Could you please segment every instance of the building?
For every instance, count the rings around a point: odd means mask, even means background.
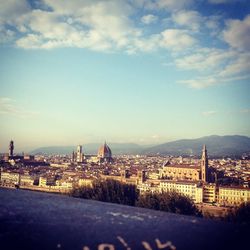
[[[15,141],[11,140],[9,146],[9,157],[13,157],[14,147],[14,142]]]
[[[203,147],[202,155],[201,164],[201,180],[205,183],[207,183],[209,181],[208,174],[208,160],[206,146],[205,144]]]
[[[145,182],[146,180],[146,171],[145,170],[141,170],[139,171],[138,169],[137,176],[138,180],[138,184],[141,183]]]
[[[215,203],[217,200],[217,193],[216,184],[211,183],[209,184],[203,184],[203,202],[206,203]]]
[[[238,206],[243,203],[246,202],[250,202],[250,188],[238,187],[220,186],[218,192],[218,203],[222,206]]]
[[[109,163],[113,162],[112,156],[112,152],[108,145],[107,145],[105,141],[104,145],[103,145],[99,148],[97,156],[99,160],[100,163]]]
[[[53,186],[55,185],[55,178],[53,176],[41,177],[43,176],[39,177],[39,185],[40,187]]]
[[[84,177],[86,178],[80,178],[78,182],[78,186],[82,187],[83,186],[84,186],[87,187],[85,186],[92,187],[93,181],[95,179]]]
[[[77,146],[76,158],[76,162],[78,163],[82,163],[83,161],[83,157],[82,146],[80,145]]]
[[[20,186],[31,186],[34,184],[34,180],[35,178],[34,177],[27,174],[23,174],[21,175],[20,176]]]
[[[177,180],[181,180],[198,181],[200,178],[200,166],[187,164],[170,164],[169,161],[166,165],[165,163],[161,170],[160,171],[160,178],[166,179]]]
[[[185,181],[187,182],[181,181],[176,181],[166,180],[162,180],[160,183],[159,188],[161,192],[177,192],[186,196],[190,197],[193,201],[195,203],[202,203],[203,199],[203,193],[202,186],[197,182]]]
[[[20,174],[15,172],[13,172],[1,171],[1,184],[4,185],[4,184],[11,185],[19,185],[20,181]]]
[[[179,180],[188,181],[197,181],[201,180],[205,183],[209,182],[209,178],[208,161],[206,146],[204,145],[203,147],[201,160],[201,164],[178,164],[176,163],[172,164],[168,161],[166,162],[160,170],[159,174],[161,179]]]

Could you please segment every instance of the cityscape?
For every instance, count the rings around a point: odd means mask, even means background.
[[[6,250],[94,250],[178,250],[249,249],[250,214],[250,0],[6,0],[0,0],[0,248]]]
[[[0,181],[1,187],[27,189],[39,191],[68,194],[75,188],[86,186],[91,187],[95,180],[115,180],[127,184],[135,185],[140,194],[147,193],[158,193],[175,191],[189,197],[201,210],[205,216],[223,217],[229,208],[237,207],[250,201],[250,159],[210,159],[207,150],[206,145],[201,145],[200,158],[195,157],[144,155],[112,155],[112,151],[106,142],[98,148],[96,155],[88,155],[84,154],[84,146],[78,145],[72,153],[67,155],[52,155],[42,154],[32,155],[26,154],[20,155],[14,154],[14,142],[12,139],[9,144],[9,153],[2,154]]]

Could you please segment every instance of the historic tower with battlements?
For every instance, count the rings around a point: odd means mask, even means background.
[[[202,152],[201,165],[201,180],[206,183],[206,182],[210,181],[208,179],[208,159],[206,145],[204,145],[203,148]]]

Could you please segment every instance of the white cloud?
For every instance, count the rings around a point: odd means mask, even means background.
[[[2,114],[13,115],[20,118],[25,118],[39,114],[37,112],[33,112],[24,110],[20,108],[16,105],[14,100],[6,97],[0,97],[0,115]]]
[[[162,32],[161,33],[162,38],[160,42],[161,47],[166,48],[171,48],[175,50],[181,50],[186,49],[191,47],[196,44],[196,39],[189,35],[189,33],[187,30],[173,29],[167,29]]]
[[[203,17],[197,11],[193,11],[181,10],[182,11],[175,12],[172,16],[172,20],[177,24],[181,26],[189,27],[190,28],[195,31],[200,29],[200,25],[202,24]]]
[[[250,51],[250,15],[247,15],[244,20],[228,20],[226,23],[226,28],[223,32],[223,36],[225,41],[232,47],[241,51]]]
[[[227,65],[227,63],[232,62],[232,61],[237,55],[236,51],[220,49],[208,48],[198,48],[198,49],[194,51],[190,54],[186,56],[184,56],[175,60],[176,65],[181,69],[194,70],[205,71],[210,70],[221,70],[221,66],[223,65]]]
[[[195,79],[182,80],[178,81],[179,83],[184,84],[191,88],[197,89],[201,89],[215,85],[219,84],[220,83],[219,80],[213,77],[203,77]]]
[[[6,19],[11,20],[17,17],[26,13],[31,10],[30,9],[29,6],[26,0],[10,0],[6,1],[0,1],[0,23]]]
[[[158,7],[161,8],[165,8],[170,10],[174,10],[183,9],[188,7],[193,4],[194,1],[192,0],[177,0],[179,1],[175,0],[157,0],[159,1],[154,1],[156,2]]]
[[[240,110],[240,113],[246,114],[250,114],[250,109],[244,109]]]
[[[51,49],[61,47],[75,47],[108,52],[121,51],[130,54],[141,52],[148,52],[160,50],[167,51],[172,57],[172,62],[178,69],[195,71],[199,73],[198,77],[180,81],[194,88],[201,88],[249,77],[250,67],[250,57],[249,53],[250,47],[250,15],[243,20],[227,20],[225,30],[221,32],[222,16],[203,16],[197,11],[187,9],[195,2],[191,0],[135,0],[111,0],[107,1],[93,0],[43,0],[44,6],[39,5],[39,9],[31,9],[25,0],[11,0],[0,3],[0,42],[4,43],[12,41],[16,46],[27,49]],[[219,34],[229,46],[221,49],[215,48],[219,38],[213,36],[212,44],[203,49],[201,40],[204,35],[218,36]],[[133,18],[139,14],[142,9],[151,10],[153,14],[148,14],[141,17],[141,22],[149,24],[161,21],[156,33],[152,31],[151,26],[137,25]],[[156,13],[165,12],[164,21]]]
[[[132,12],[132,8],[127,4],[121,1],[87,1],[79,0],[74,2],[53,0],[45,0],[45,3],[49,5],[54,11],[50,11],[34,10],[18,19],[27,26],[28,32],[24,32],[24,36],[17,40],[17,45],[24,48],[43,48],[66,47],[75,46],[73,47],[88,48],[95,50],[112,50],[129,47],[131,42],[131,38],[140,36],[140,30],[135,28],[129,17]]]
[[[206,111],[202,112],[203,117],[204,116],[209,116],[214,115],[219,112],[215,111],[211,110],[213,111]]]
[[[150,14],[148,15],[146,15],[141,18],[141,22],[145,24],[157,23],[156,22],[158,21],[158,17],[154,15]]]

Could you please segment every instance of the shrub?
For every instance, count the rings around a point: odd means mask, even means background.
[[[242,203],[238,208],[230,210],[225,219],[228,221],[234,222],[242,224],[249,226],[250,226],[250,202],[246,202],[248,203]]]
[[[201,214],[196,207],[191,199],[188,197],[176,192],[165,192],[163,193],[157,193],[153,194],[151,193],[147,193],[143,195],[140,196],[137,203],[137,206],[147,208],[158,210],[175,213],[179,214],[192,215],[196,215],[201,216]]]
[[[138,197],[138,192],[135,186],[136,185],[125,184],[118,181],[113,180],[109,180],[103,181],[98,180],[93,182],[93,186],[91,187],[81,187],[74,189],[73,190],[71,194],[72,196],[81,198],[90,199],[101,201],[121,204],[134,206],[136,201]]]

